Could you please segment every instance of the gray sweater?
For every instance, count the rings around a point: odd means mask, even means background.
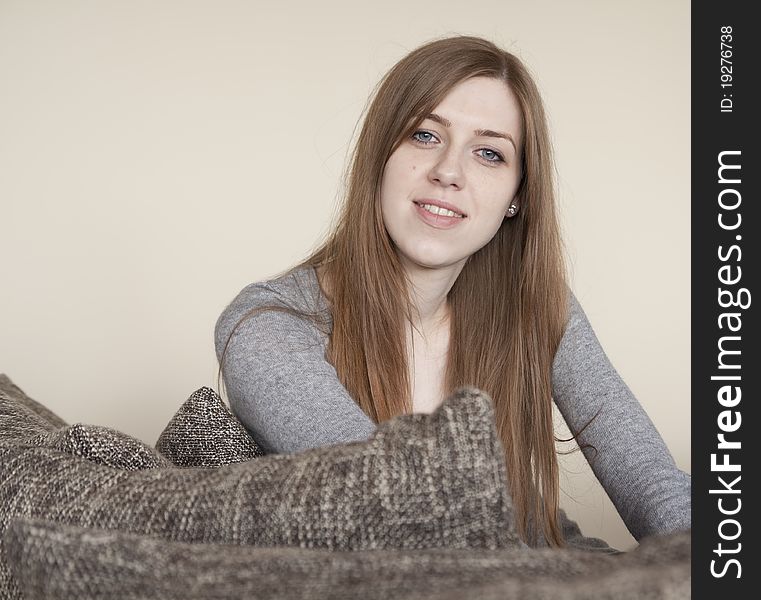
[[[578,437],[579,445],[595,447],[584,450],[586,458],[632,535],[638,540],[646,536],[691,528],[691,477],[678,469],[654,425],[609,361],[576,298],[571,293],[569,319],[552,367],[553,399],[574,435],[596,416]],[[325,358],[328,336],[311,322],[280,311],[264,311],[248,319],[237,329],[228,347],[223,375],[231,408],[267,452],[290,453],[315,447],[367,439],[377,426],[356,404],[338,378],[335,369]],[[330,325],[330,311],[313,268],[305,266],[279,278],[246,286],[220,315],[215,327],[215,344],[218,359],[234,326],[251,308],[273,304],[285,305],[310,312],[319,311]]]

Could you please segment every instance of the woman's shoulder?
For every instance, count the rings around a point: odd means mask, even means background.
[[[563,335],[564,340],[578,336],[586,338],[594,334],[590,321],[582,305],[574,291],[568,286],[566,293],[566,310],[565,325]]]
[[[314,268],[310,266],[297,266],[285,272],[270,278],[248,284],[242,289],[228,305],[222,313],[242,309],[249,310],[256,307],[273,305],[286,307],[305,312],[314,312],[320,304],[320,292]]]
[[[299,314],[315,317],[323,316],[327,318],[325,303],[321,293],[314,267],[300,265],[271,278],[251,283],[239,291],[218,317],[215,327],[215,340],[218,345],[228,338],[237,324],[250,313],[258,308],[273,307],[277,310],[259,312],[257,318],[264,321],[281,320],[284,314]],[[300,327],[314,328],[314,324],[302,319],[292,319],[293,326]],[[282,308],[289,312],[285,313],[277,308]]]
[[[607,366],[607,357],[601,346],[590,321],[578,298],[573,291],[569,289],[567,297],[567,311],[566,324],[553,360],[553,387],[557,388],[561,381],[566,381],[570,373],[583,368],[590,375],[590,369],[596,370],[603,369]]]

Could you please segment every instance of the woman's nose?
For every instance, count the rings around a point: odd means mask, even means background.
[[[437,160],[432,166],[429,172],[429,180],[444,187],[454,186],[459,189],[463,187],[464,181],[463,167],[458,152],[452,146],[442,151]]]

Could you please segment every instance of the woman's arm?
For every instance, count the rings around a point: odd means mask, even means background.
[[[277,453],[289,453],[316,447],[367,439],[377,427],[352,399],[339,380],[333,367],[325,358],[325,337],[314,324],[297,316],[277,311],[265,311],[250,317],[238,327],[228,346],[222,372],[231,408],[265,450]],[[282,294],[266,283],[248,285],[221,314],[215,326],[215,344],[218,360],[231,331],[241,317],[252,308],[269,304],[282,304]]]
[[[583,430],[577,437],[582,448],[586,443],[597,449],[585,448],[584,453],[592,468],[632,535],[638,540],[646,536],[691,528],[691,477],[679,470],[659,433],[632,393],[611,364],[600,344],[584,312],[574,295],[570,293],[570,309],[568,323],[553,363],[553,398],[573,434]]]

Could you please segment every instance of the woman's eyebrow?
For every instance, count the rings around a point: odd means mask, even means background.
[[[517,152],[517,148],[515,142],[510,134],[486,129],[476,129],[473,133],[477,136],[501,138],[508,140]],[[448,128],[451,127],[451,122],[447,119],[435,113],[429,113],[426,118],[436,122]]]

